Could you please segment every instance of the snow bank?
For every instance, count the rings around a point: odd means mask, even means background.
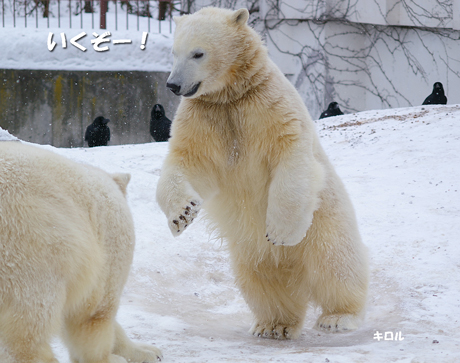
[[[48,28],[47,19],[40,16],[36,18],[34,13],[27,17],[27,28],[23,17],[17,17],[15,25],[9,11],[5,15],[5,25],[0,28],[0,69],[82,70],[89,71],[156,71],[169,72],[172,66],[172,58],[171,51],[175,26],[174,22],[167,20],[160,23],[155,18],[137,17],[132,14],[126,15],[124,8],[118,3],[117,23],[115,20],[115,8],[111,2],[107,16],[107,29],[99,29],[99,14],[82,14],[82,18],[73,11],[70,20],[68,6],[62,6],[60,25],[56,16],[58,12],[54,2]],[[110,42],[100,44],[99,48],[107,46],[108,51],[96,51],[92,41],[97,39],[93,32],[100,36],[108,31],[111,35],[104,38]],[[76,46],[71,44],[71,39],[82,33],[86,33],[84,37],[76,41],[77,45],[87,49],[83,51]],[[148,33],[144,50],[141,49],[144,32]],[[118,40],[131,40],[129,44],[114,44]],[[53,50],[49,51],[48,44],[56,44]],[[151,10],[156,16],[156,9]],[[125,24],[128,20],[129,30]],[[51,32],[53,37],[49,38]]]
[[[0,68],[9,69],[73,70],[100,71],[128,70],[133,71],[160,71],[165,72],[170,71],[172,64],[172,57],[171,52],[173,36],[169,34],[149,34],[145,50],[140,49],[143,31],[111,31],[110,43],[101,44],[100,47],[109,46],[109,51],[99,52],[94,49],[91,40],[96,39],[92,34],[94,30],[100,35],[106,31],[87,29],[20,29],[0,28]],[[83,32],[88,34],[76,43],[87,49],[83,51],[70,44],[70,39]],[[52,41],[56,43],[54,50],[50,53],[47,44],[50,31],[54,34]],[[132,44],[113,44],[113,40],[131,40]],[[65,33],[67,48],[62,48],[61,32]]]
[[[15,136],[11,135],[8,131],[1,128],[0,129],[0,141],[13,141],[18,140]]]

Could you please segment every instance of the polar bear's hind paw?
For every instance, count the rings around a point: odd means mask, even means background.
[[[314,327],[315,329],[324,331],[329,332],[343,332],[352,331],[357,329],[359,325],[359,317],[353,314],[332,314],[330,315],[323,315],[319,317]]]
[[[292,339],[296,339],[300,334],[300,332],[298,324],[293,325],[281,324],[255,324],[250,331],[254,336],[265,338],[281,340]]]

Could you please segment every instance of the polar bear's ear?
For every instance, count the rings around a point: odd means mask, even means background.
[[[173,16],[173,19],[176,25],[177,25],[188,15],[185,15],[181,16]]]
[[[116,174],[111,174],[112,179],[114,180],[119,187],[123,194],[126,196],[126,194],[127,186],[131,178],[131,175],[127,173],[114,173]]]
[[[247,9],[244,8],[234,11],[231,17],[231,21],[235,24],[239,26],[246,24],[249,17],[249,13]]]

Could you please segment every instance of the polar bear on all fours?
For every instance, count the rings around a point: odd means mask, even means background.
[[[176,26],[173,49],[174,63],[167,85],[175,94],[183,96],[172,126],[169,153],[165,160],[157,189],[157,199],[168,220],[172,233],[177,236],[189,225],[203,207],[223,238],[227,241],[237,284],[255,317],[252,333],[258,336],[282,339],[299,337],[309,303],[315,303],[323,309],[315,327],[328,331],[343,331],[356,329],[363,314],[368,286],[368,260],[365,246],[361,242],[353,207],[342,183],[319,143],[312,120],[298,93],[268,56],[259,35],[247,25],[249,13],[245,8],[235,11],[213,8],[205,8],[194,14],[175,18]]]
[[[72,363],[154,363],[161,357],[160,350],[155,347],[131,342],[120,325],[115,320],[121,293],[127,278],[132,259],[134,246],[134,226],[125,196],[130,174],[108,174],[99,169],[76,163],[52,152],[16,141],[0,141],[0,363],[57,363],[49,344],[51,336],[62,331],[64,341],[68,347]]]

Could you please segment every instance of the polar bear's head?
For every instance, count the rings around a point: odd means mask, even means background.
[[[250,29],[247,25],[249,14],[245,8],[235,11],[213,8],[205,8],[194,14],[174,18],[176,26],[173,49],[174,61],[172,71],[167,81],[167,86],[174,94],[193,98],[221,90],[228,82],[229,74],[235,71],[235,63],[248,46],[245,40]]]

